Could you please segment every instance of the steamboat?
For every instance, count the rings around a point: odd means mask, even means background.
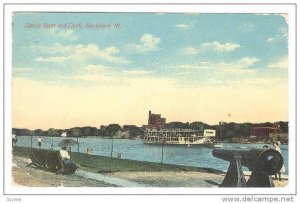
[[[188,129],[165,129],[159,130],[151,129],[147,129],[144,133],[144,144],[169,145],[185,145],[189,146],[196,145],[204,146],[213,147],[215,143],[214,143],[212,139],[216,134],[215,130],[207,129],[203,131]]]

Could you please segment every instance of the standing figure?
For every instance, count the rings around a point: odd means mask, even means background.
[[[280,153],[281,155],[281,151],[280,146],[281,145],[280,141],[274,141],[273,143],[274,149]],[[285,169],[284,164],[281,169],[278,173],[278,174],[276,172],[275,176],[275,180],[277,180],[277,179],[279,176],[279,181],[283,180],[281,178],[281,173],[284,173],[285,171]],[[277,174],[278,176],[277,178]]]
[[[17,136],[14,134],[12,134],[12,147],[16,146],[16,144],[18,140],[17,141]]]
[[[42,140],[42,139],[43,138],[39,137],[36,139],[38,140],[38,144],[39,148],[41,148]]]

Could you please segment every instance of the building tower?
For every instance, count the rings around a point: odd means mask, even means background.
[[[151,110],[150,112],[149,110],[148,122],[148,126],[149,128],[158,129],[164,128],[166,123],[166,118],[161,118],[161,115],[159,114],[152,114]]]

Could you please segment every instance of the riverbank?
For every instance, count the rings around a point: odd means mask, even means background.
[[[164,164],[151,162],[130,160],[128,159],[122,159],[106,157],[105,156],[93,155],[83,154],[85,153],[69,152],[72,159],[81,169],[97,173],[101,173],[124,172],[135,172],[142,171],[153,172],[170,171],[177,172],[184,171],[186,172],[191,171],[196,172],[219,173],[223,173],[222,171],[208,168],[204,168],[189,166],[185,166],[170,164]],[[26,147],[14,147],[13,155],[22,157],[29,158]]]
[[[27,148],[23,147],[15,147],[13,151],[13,175],[14,183],[12,184],[33,187],[108,187],[113,187],[118,186],[107,180],[111,177],[118,178],[149,187],[218,187],[224,178],[225,174],[221,171],[211,169],[195,167],[156,163],[121,159],[112,158],[100,156],[83,154],[72,152],[71,157],[79,167],[80,173],[76,173],[73,175],[66,176],[58,175],[31,167],[26,167],[27,164],[31,162],[27,154]],[[275,184],[277,187],[281,187],[287,184],[287,180],[282,181],[276,181]],[[95,175],[84,176],[80,175],[85,172]],[[99,175],[108,177],[93,178],[93,176],[98,177]]]

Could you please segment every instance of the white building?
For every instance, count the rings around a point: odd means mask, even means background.
[[[216,130],[210,129],[205,129],[203,133],[203,136],[206,137],[215,137],[216,135]]]

